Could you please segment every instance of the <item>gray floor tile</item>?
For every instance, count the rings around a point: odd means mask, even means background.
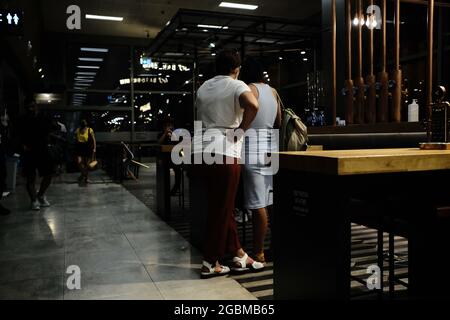
[[[132,267],[141,266],[142,264],[133,249],[127,249],[125,250],[118,250],[99,252],[79,252],[71,254],[67,254],[65,260],[65,267],[73,265],[79,266],[82,272],[97,273],[119,272],[125,269]]]
[[[66,240],[65,249],[66,253],[87,252],[114,251],[120,251],[124,250],[131,249],[131,246],[126,237],[122,234],[111,234],[107,235],[99,235],[92,237],[85,237],[68,239]]]
[[[157,288],[154,284],[143,266],[142,265],[124,268],[121,272],[109,273],[82,273],[81,278],[81,290],[69,290],[65,287],[64,295],[64,299],[69,300],[116,300],[161,300],[162,296]]]
[[[0,300],[63,300],[63,279],[62,275],[57,277],[27,280],[12,282],[4,284],[0,284]]]
[[[45,257],[39,257],[10,260],[0,263],[0,284],[24,280],[28,280],[61,276],[64,271],[64,254],[58,254],[54,255],[50,255]]]

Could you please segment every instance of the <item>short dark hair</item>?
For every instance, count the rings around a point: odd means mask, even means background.
[[[233,72],[232,71],[241,66],[241,59],[238,51],[236,50],[222,50],[217,54],[216,61],[216,71],[217,75],[229,75]]]
[[[262,64],[257,60],[256,59],[251,57],[247,57],[244,62],[242,66],[241,75],[241,80],[248,84],[262,82],[264,82],[264,68]]]

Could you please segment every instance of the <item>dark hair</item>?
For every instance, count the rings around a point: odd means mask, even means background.
[[[89,126],[88,125],[88,124],[87,120],[83,119],[81,119],[80,122],[80,126],[85,127]]]
[[[240,77],[242,81],[243,81],[247,84],[262,82],[264,82],[264,68],[262,64],[257,60],[251,57],[247,57],[245,61],[242,66],[241,75]]]
[[[241,66],[241,59],[239,53],[235,50],[224,50],[220,52],[219,52],[216,58],[216,71],[217,75],[229,75],[233,72],[232,71]]]

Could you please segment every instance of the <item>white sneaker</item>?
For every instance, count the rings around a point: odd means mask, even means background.
[[[40,207],[50,207],[50,203],[47,200],[45,196],[41,197],[38,197],[38,201],[40,205]]]
[[[31,206],[31,210],[35,211],[39,211],[41,208],[40,209],[40,204],[38,200],[34,200],[36,201],[32,201]]]

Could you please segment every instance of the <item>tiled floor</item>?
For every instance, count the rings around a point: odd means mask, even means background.
[[[210,280],[200,280],[198,274],[200,255],[188,242],[161,220],[148,208],[120,185],[109,183],[104,176],[98,174],[91,179],[95,182],[87,187],[80,187],[75,182],[76,176],[67,175],[58,180],[49,190],[48,197],[53,207],[37,212],[28,211],[29,203],[23,187],[19,185],[16,192],[3,201],[4,205],[12,209],[13,215],[0,218],[0,299],[169,299],[173,300],[194,299],[256,299],[232,278],[221,278]],[[81,290],[69,290],[66,283],[69,276],[66,271],[72,264],[81,268]]]

